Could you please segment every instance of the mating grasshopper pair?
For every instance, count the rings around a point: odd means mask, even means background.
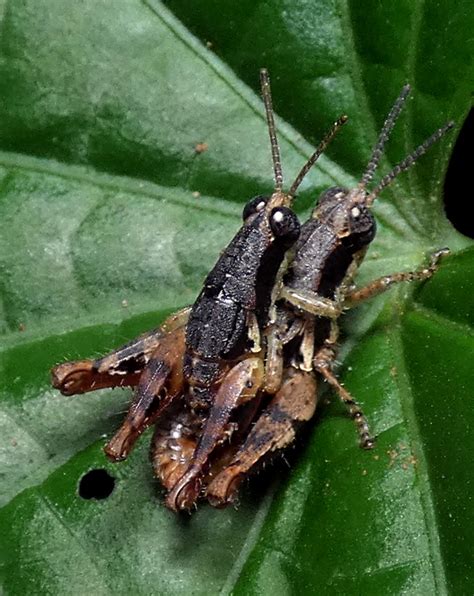
[[[269,196],[258,196],[248,202],[243,211],[244,223],[208,275],[195,304],[172,315],[159,327],[100,359],[64,363],[52,369],[53,385],[67,396],[106,387],[127,386],[136,387],[132,404],[120,429],[104,448],[107,456],[114,461],[125,459],[141,433],[154,423],[156,428],[152,441],[151,454],[154,469],[168,493],[165,504],[173,510],[191,509],[201,495],[218,507],[234,501],[240,482],[267,456],[293,442],[298,425],[312,418],[317,404],[317,373],[329,382],[343,400],[357,424],[362,448],[372,448],[373,440],[360,407],[332,373],[338,335],[337,320],[344,310],[387,289],[396,282],[427,279],[434,273],[447,248],[432,254],[429,265],[415,271],[385,276],[358,290],[351,282],[377,229],[370,209],[375,198],[401,172],[408,168],[454,125],[449,123],[437,131],[381,180],[373,190],[367,190],[392,129],[410,90],[405,86],[389,114],[360,183],[354,189],[332,188],[323,193],[309,220],[301,226],[290,205],[302,180],[347,118],[343,115],[332,127],[298,175],[287,193],[283,192],[283,179],[267,71],[261,70],[261,83],[271,145],[276,190]]]

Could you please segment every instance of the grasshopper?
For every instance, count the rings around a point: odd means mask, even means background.
[[[261,389],[264,377],[264,361],[262,355],[260,331],[266,324],[275,279],[286,252],[299,236],[300,226],[297,218],[290,208],[297,190],[306,175],[347,118],[343,116],[336,121],[299,173],[287,193],[283,192],[283,179],[280,155],[273,114],[269,76],[264,68],[260,76],[272,154],[275,188],[270,196],[257,196],[248,202],[243,211],[244,223],[206,278],[203,288],[194,305],[173,315],[160,327],[99,359],[64,363],[52,369],[52,385],[67,395],[91,391],[98,388],[129,385],[136,387],[133,400],[122,426],[105,447],[106,455],[115,462],[126,458],[140,434],[178,401],[203,423],[202,434],[195,450],[192,466],[170,494],[169,505],[173,508],[185,508],[196,499],[200,484],[199,477],[211,452],[221,439],[221,432],[229,415],[235,407],[255,397]]]
[[[266,329],[267,371],[265,390],[273,397],[230,462],[210,483],[207,489],[207,498],[214,506],[224,506],[234,500],[240,483],[263,458],[293,441],[298,425],[312,417],[317,403],[317,374],[324,378],[338,394],[348,409],[357,426],[362,448],[372,448],[374,444],[367,421],[360,407],[349,392],[344,388],[332,371],[337,351],[338,319],[345,310],[385,291],[395,284],[406,281],[425,280],[432,276],[438,268],[440,259],[448,253],[448,249],[441,249],[431,254],[429,264],[416,270],[385,275],[358,289],[354,287],[352,281],[376,232],[376,222],[370,210],[375,199],[398,175],[409,168],[454,125],[451,121],[438,130],[380,180],[373,190],[366,189],[373,177],[389,136],[411,88],[406,84],[388,115],[365,171],[358,185],[354,189],[330,188],[322,194],[309,220],[303,224],[300,236],[294,247],[294,258],[277,278],[270,315],[270,322]]]

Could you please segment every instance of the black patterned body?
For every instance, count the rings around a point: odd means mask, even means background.
[[[252,347],[249,338],[249,326],[253,317],[263,327],[270,304],[270,298],[276,275],[287,250],[299,235],[299,225],[295,215],[285,206],[269,211],[265,208],[251,217],[235,236],[205,280],[203,288],[192,308],[186,332],[186,351],[184,361],[184,372],[194,394],[204,388],[203,395],[207,395],[207,389],[218,381],[227,364]],[[285,232],[277,235],[270,222],[276,211],[285,217]]]

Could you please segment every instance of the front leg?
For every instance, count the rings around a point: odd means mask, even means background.
[[[270,323],[265,331],[266,345],[266,355],[264,384],[262,390],[266,393],[272,395],[276,393],[281,386],[283,377],[284,369],[283,354],[284,346],[290,342],[298,335],[304,332],[305,318],[294,316],[290,309],[277,307],[272,314],[272,318]]]
[[[263,382],[263,363],[260,358],[254,357],[239,362],[231,369],[224,378],[217,392],[204,427],[202,434],[192,459],[192,463],[167,496],[166,505],[174,511],[189,509],[196,501],[200,493],[202,482],[202,474],[215,447],[222,441],[232,413],[237,407],[254,398],[257,394]]]
[[[71,395],[80,394],[104,388],[108,388],[128,386],[136,386],[145,367],[162,340],[167,334],[185,325],[191,308],[187,307],[168,317],[160,327],[142,334],[128,343],[100,358],[68,362],[55,366],[51,371],[53,387],[59,390],[64,395]]]
[[[314,292],[301,289],[296,290],[285,286],[281,291],[281,298],[285,300],[298,309],[304,312],[317,316],[326,317],[332,319],[338,319],[342,312],[342,306],[338,300],[334,300],[321,296]]]
[[[395,284],[408,281],[419,281],[428,279],[433,276],[439,267],[441,259],[449,254],[449,248],[443,248],[431,254],[429,265],[413,271],[395,273],[381,277],[371,282],[362,288],[353,290],[346,295],[344,301],[344,307],[351,307],[380,294],[387,290]]]
[[[229,465],[222,470],[209,484],[206,495],[211,505],[221,507],[228,505],[234,500],[240,484],[249,472],[265,457],[287,446],[294,440],[297,427],[304,422],[309,420],[314,414],[317,402],[316,382],[313,374],[298,370],[290,369],[282,386],[258,419],[243,445],[238,451]]]
[[[249,312],[247,316],[248,336],[252,343],[250,350],[253,353],[257,353],[261,351],[261,336],[257,318],[254,312]]]

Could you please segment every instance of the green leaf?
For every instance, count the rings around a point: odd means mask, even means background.
[[[433,279],[421,286],[398,288],[345,316],[342,379],[361,403],[380,441],[370,454],[357,448],[354,429],[338,402],[323,406],[297,450],[288,454],[291,470],[279,463],[245,489],[240,508],[216,511],[203,504],[192,518],[180,518],[165,510],[148,461],[146,436],[127,462],[112,466],[101,453],[104,440],[118,425],[131,393],[117,390],[67,398],[50,389],[48,371],[58,361],[99,354],[159,323],[167,313],[193,301],[203,278],[238,227],[241,209],[247,197],[272,189],[270,152],[260,99],[245,85],[258,89],[258,67],[270,68],[276,110],[287,122],[279,122],[285,177],[289,182],[324,131],[341,112],[352,118],[303,186],[298,208],[304,214],[321,190],[335,184],[353,184],[360,175],[388,108],[406,80],[413,84],[413,97],[401,118],[379,170],[384,173],[448,118],[460,126],[470,107],[474,51],[472,3],[426,2],[238,2],[203,0],[199,3],[117,0],[113,3],[18,0],[1,4],[0,117],[0,534],[0,574],[5,594],[220,593],[466,594],[472,592],[474,520],[469,487],[473,474],[474,420],[470,405],[474,340],[474,247],[445,220],[441,199],[442,184],[455,134],[444,139],[377,201],[379,232],[360,273],[360,284],[378,275],[420,266],[429,250],[448,245],[453,252]],[[115,479],[115,489],[106,500],[85,500],[78,495],[78,483],[87,470],[105,468]],[[206,152],[194,152],[200,141],[209,144]]]

